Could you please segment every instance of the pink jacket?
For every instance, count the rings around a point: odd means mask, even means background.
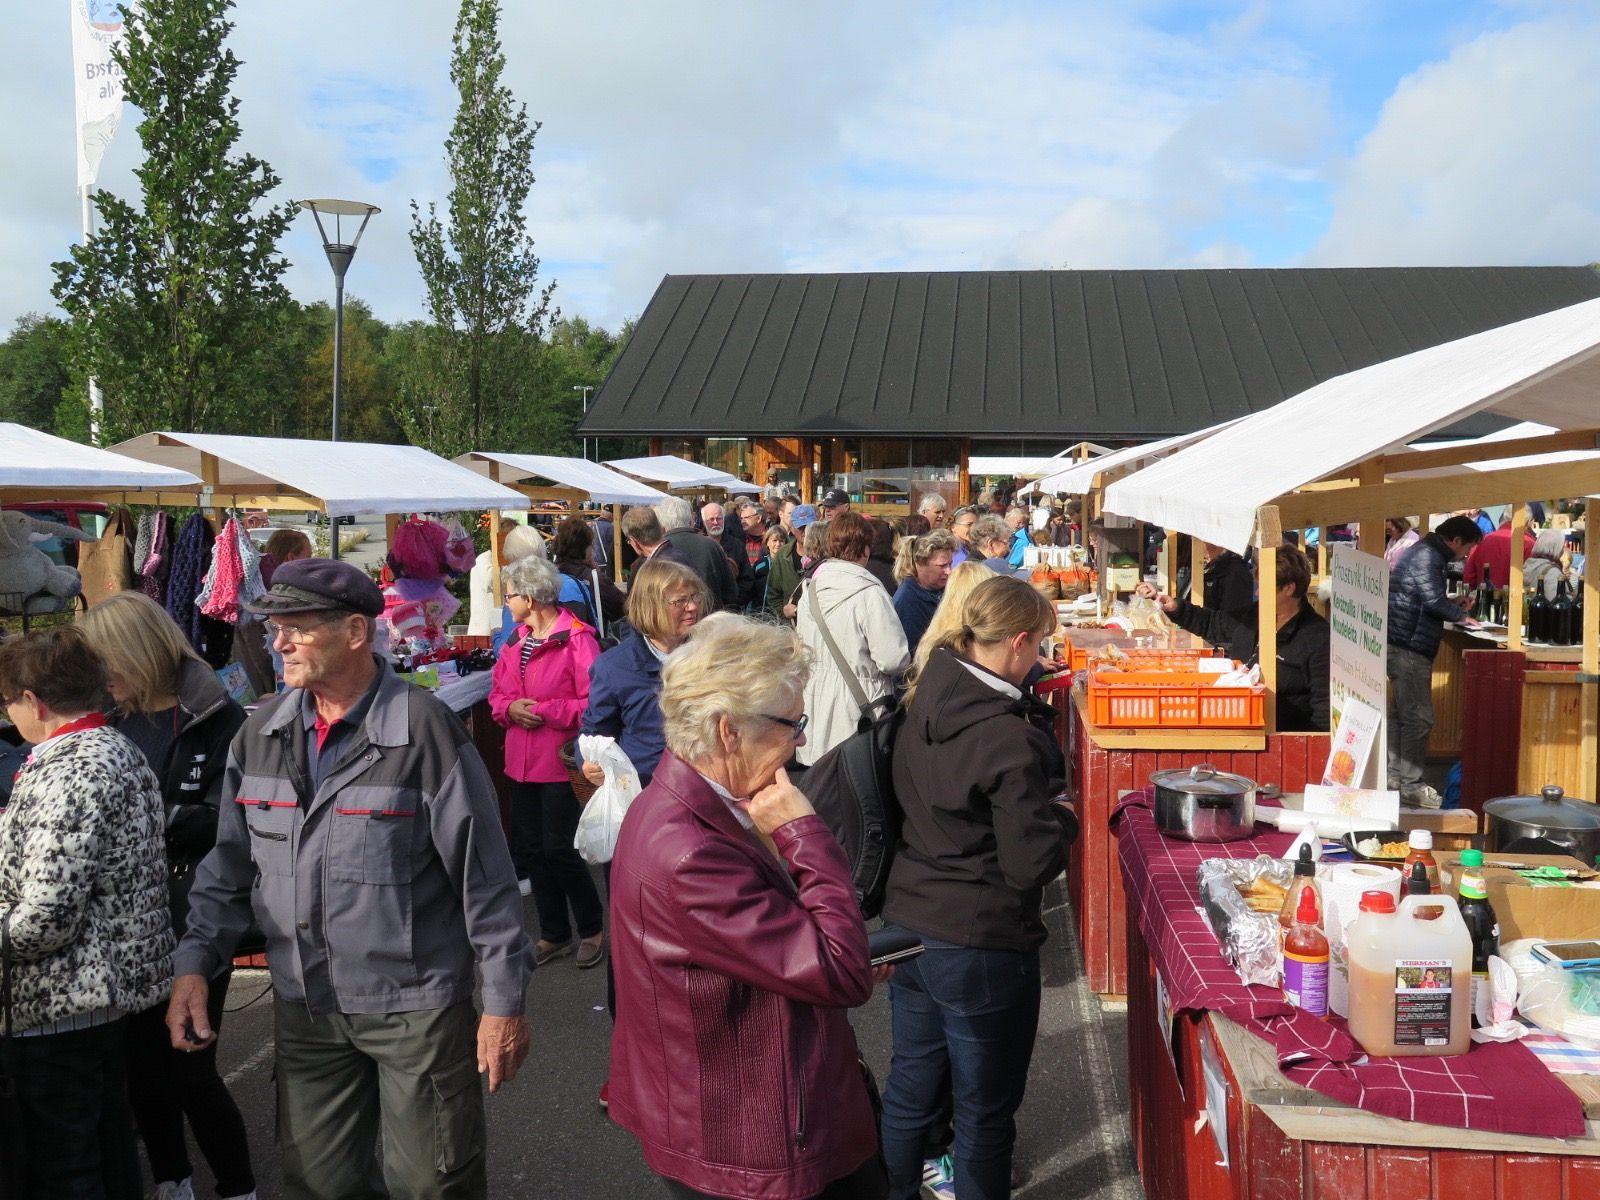
[[[560,782],[569,778],[558,754],[562,744],[576,736],[588,700],[590,667],[600,652],[593,628],[564,610],[543,644],[534,650],[525,671],[521,670],[521,656],[528,629],[523,625],[507,640],[494,667],[489,702],[493,718],[507,729],[504,766],[508,778],[524,782]],[[530,731],[514,724],[507,715],[512,702],[524,698],[533,700],[534,713],[544,718],[544,724]]]

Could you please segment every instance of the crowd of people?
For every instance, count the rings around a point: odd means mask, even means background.
[[[488,709],[504,729],[510,824],[503,827],[491,775],[460,720],[376,652],[383,594],[363,570],[288,547],[251,612],[263,622],[285,689],[246,716],[160,605],[133,591],[98,602],[75,622],[0,642],[0,700],[28,748],[0,822],[0,916],[5,965],[4,1085],[16,1096],[6,1126],[5,1196],[142,1196],[139,1145],[162,1200],[195,1195],[189,1134],[225,1198],[255,1194],[246,1124],[217,1069],[216,1049],[235,960],[263,953],[271,978],[278,1173],[285,1196],[328,1197],[390,1195],[485,1196],[487,1189],[484,1095],[512,1081],[530,1048],[524,994],[531,971],[569,956],[580,971],[604,966],[614,1030],[600,1098],[674,1196],[915,1197],[941,1154],[944,1192],[978,1200],[1011,1194],[1014,1130],[1038,1023],[1042,887],[1062,871],[1069,839],[1055,803],[1064,775],[1045,709],[1029,692],[1055,610],[1008,565],[1017,525],[927,496],[900,529],[861,514],[835,490],[814,507],[787,495],[695,512],[680,499],[625,513],[620,529],[636,557],[624,589],[597,558],[593,529],[574,516],[544,537],[521,525],[505,529],[503,611],[473,617],[499,638]],[[872,968],[846,854],[805,793],[807,768],[891,706],[904,713],[892,769],[906,827],[889,882],[885,919],[922,940],[922,956],[893,970]],[[599,884],[572,846],[582,808],[572,775],[599,784],[597,764],[570,761],[579,734],[614,737],[642,783]],[[862,1066],[847,1013],[885,985],[894,1014],[895,1060],[881,1094]],[[1005,571],[974,538],[987,520],[1004,528]]]

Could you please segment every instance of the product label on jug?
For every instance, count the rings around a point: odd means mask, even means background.
[[[1453,961],[1446,959],[1396,960],[1395,1001],[1395,1044],[1403,1046],[1444,1046],[1450,1042]]]

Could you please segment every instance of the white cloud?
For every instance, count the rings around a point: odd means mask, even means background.
[[[1309,257],[1317,264],[1575,264],[1600,258],[1600,21],[1559,15],[1476,37],[1401,81],[1347,167],[1335,193],[1332,223]]]

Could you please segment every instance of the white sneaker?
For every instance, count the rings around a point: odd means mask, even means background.
[[[219,1200],[258,1200],[257,1193],[254,1189],[249,1193],[231,1197],[220,1197]]]
[[[531,893],[531,880],[527,878],[522,878],[518,880],[518,887],[521,897],[528,897]]]
[[[192,1178],[187,1178],[181,1181],[167,1181],[158,1184],[153,1196],[154,1200],[195,1200]]]

